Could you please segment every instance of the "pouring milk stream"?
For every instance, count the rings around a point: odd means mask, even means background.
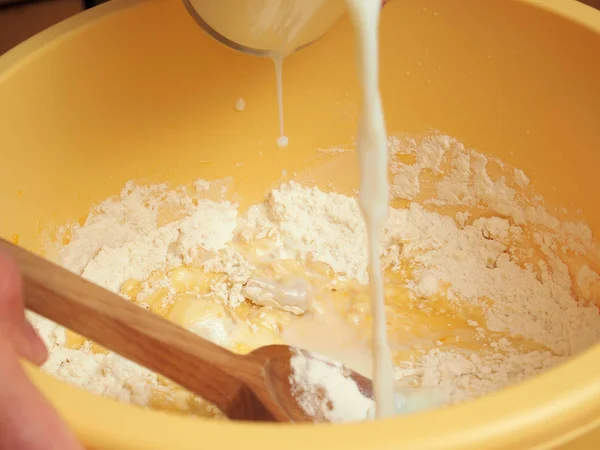
[[[388,158],[386,130],[378,84],[378,42],[379,16],[382,4],[381,0],[224,0],[217,2],[209,0],[183,0],[201,25],[212,35],[231,47],[244,52],[271,58],[275,67],[280,135],[276,143],[281,147],[286,147],[289,141],[284,132],[282,74],[284,57],[315,40],[327,31],[340,17],[346,6],[356,33],[357,51],[357,68],[362,90],[362,103],[356,143],[360,167],[360,206],[367,230],[368,261],[373,322],[373,383],[377,418],[386,417],[395,414],[393,368],[390,347],[387,339],[382,270],[380,266],[380,233],[387,216],[388,204],[388,191],[387,168]]]
[[[374,328],[373,333],[373,384],[376,407],[376,414],[378,418],[394,415],[394,383],[392,359],[386,331],[386,318],[383,287],[383,279],[380,261],[380,232],[387,217],[388,201],[388,187],[387,170],[388,160],[387,137],[378,83],[378,29],[381,4],[380,0],[347,0],[348,7],[357,37],[359,78],[362,86],[362,106],[359,121],[356,145],[359,157],[360,169],[360,195],[359,202],[366,226],[368,242],[368,260],[371,302]]]

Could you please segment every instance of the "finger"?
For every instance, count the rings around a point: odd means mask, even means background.
[[[84,450],[71,431],[56,412],[29,380],[18,360],[18,356],[13,347],[4,341],[0,339],[0,394],[0,450]]]
[[[12,343],[19,355],[38,365],[43,363],[47,357],[47,350],[42,340],[25,318],[22,291],[21,277],[16,263],[5,254],[0,253],[0,337]]]
[[[48,351],[46,346],[34,327],[25,319],[23,328],[22,337],[23,341],[22,345],[27,348],[27,352],[19,352],[20,356],[25,358],[34,364],[40,366],[48,359]]]

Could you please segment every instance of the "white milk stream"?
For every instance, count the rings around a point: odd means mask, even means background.
[[[284,57],[278,56],[272,57],[275,67],[275,71],[277,90],[277,94],[280,135],[277,140],[277,145],[282,148],[288,147],[288,139],[284,132],[283,98],[282,72],[283,68],[283,63]]]
[[[387,216],[388,204],[388,188],[387,169],[388,161],[387,136],[378,84],[378,37],[381,0],[346,0],[357,38],[358,71],[362,89],[362,106],[359,121],[357,137],[357,148],[360,166],[360,195],[359,202],[366,226],[368,241],[368,257],[371,299],[373,319],[373,384],[376,407],[376,414],[378,418],[390,416],[395,414],[393,365],[387,335],[382,273],[380,262],[380,233]]]
[[[359,203],[365,222],[368,240],[368,261],[373,322],[373,384],[376,407],[376,414],[378,418],[395,415],[393,362],[387,336],[383,283],[383,277],[380,265],[380,233],[387,216],[388,204],[388,188],[387,169],[388,161],[387,136],[378,84],[379,69],[378,56],[378,46],[379,17],[382,4],[381,0],[346,0],[347,5],[357,38],[358,73],[362,89],[362,105],[357,136],[357,146],[360,168],[360,194]],[[289,144],[284,132],[282,81],[282,68],[284,56],[274,56],[279,116],[280,135],[277,141],[278,146],[285,147]]]

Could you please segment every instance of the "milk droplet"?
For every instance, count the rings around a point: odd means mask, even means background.
[[[242,98],[238,98],[236,101],[235,105],[235,109],[238,111],[242,111],[245,109],[246,103],[244,99]]]
[[[286,136],[280,136],[277,140],[277,144],[280,148],[284,148],[288,146],[289,142],[288,137]]]

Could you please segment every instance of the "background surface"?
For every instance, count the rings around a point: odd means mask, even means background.
[[[0,0],[0,55],[40,31],[85,9],[96,5],[107,0],[38,0],[34,1],[12,0]],[[580,0],[583,2],[600,9],[600,0]],[[486,0],[490,1],[509,1],[507,0]]]

